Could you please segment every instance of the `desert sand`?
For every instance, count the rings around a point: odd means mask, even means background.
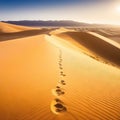
[[[27,28],[29,30],[25,30],[23,26],[23,31],[19,31],[18,26],[14,32],[14,25],[9,29],[7,28],[9,25],[2,23],[3,30],[1,30],[4,37],[0,37],[0,83],[0,120],[119,120],[120,118],[120,62],[120,51],[119,47],[106,40],[92,34],[88,32],[79,32],[74,30],[70,30],[62,28],[56,30],[48,29],[34,29],[34,34],[30,35],[28,34],[32,28]],[[9,37],[5,38],[6,34],[4,30],[7,29],[7,34],[9,33]],[[27,31],[27,36],[23,33]],[[13,29],[14,33],[10,33]],[[17,38],[13,36],[17,34]]]
[[[111,39],[120,44],[120,27],[113,27],[111,28],[107,28],[95,29],[91,31],[93,31],[99,34]]]

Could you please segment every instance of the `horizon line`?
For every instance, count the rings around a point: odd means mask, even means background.
[[[60,22],[58,21],[70,21],[75,22],[88,24],[93,25],[116,25],[120,26],[120,24],[109,23],[105,23],[93,22],[87,22],[81,21],[69,20],[65,19],[67,20],[51,20],[53,19],[49,20],[51,19],[47,20],[36,20],[38,19],[34,20],[30,19],[31,20],[24,19],[22,20],[0,20],[0,22],[4,22],[15,21],[19,22],[20,21],[44,21],[45,22],[50,21],[54,21],[52,22],[56,21]]]

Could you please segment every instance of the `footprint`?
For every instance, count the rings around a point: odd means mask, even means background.
[[[57,103],[61,103],[63,104],[65,103],[61,100],[57,98],[55,98],[55,100]]]
[[[56,115],[61,114],[67,112],[67,109],[65,105],[60,99],[56,98],[57,99],[53,100],[50,107],[51,107],[51,111],[55,114],[58,114]]]
[[[58,103],[54,105],[56,108],[56,112],[63,112],[67,111],[67,109],[63,104],[59,103]]]
[[[65,93],[64,89],[58,88],[56,89],[52,89],[52,94],[57,97],[65,94]]]
[[[67,85],[66,84],[64,80],[62,80],[59,82],[63,85]]]
[[[65,74],[61,71],[60,74],[61,75]]]
[[[56,86],[56,88],[60,88],[60,86]]]
[[[59,66],[62,66],[61,62],[60,64],[59,62]]]
[[[56,92],[58,96],[65,94],[65,92],[59,88],[55,90],[57,91]]]
[[[65,77],[67,75],[65,74],[61,74],[61,76]]]
[[[67,74],[63,74],[65,73],[61,71],[60,74],[61,76],[65,77],[66,75]]]
[[[62,89],[63,85],[67,85],[66,84],[65,80],[61,79],[63,80],[58,81],[58,86],[57,84],[56,89],[52,89],[52,91],[53,95],[57,97],[57,98],[54,99],[51,104],[51,111],[56,114],[58,114],[63,113],[67,111],[67,109],[63,101],[60,99],[58,98],[64,98],[59,96],[63,95],[62,96],[66,93],[65,92],[63,88]],[[58,62],[60,71],[60,75],[62,78],[66,76],[66,74],[64,74],[62,60],[63,62],[62,53],[62,52],[59,48],[59,58]]]
[[[62,70],[64,68],[62,67],[58,67]]]

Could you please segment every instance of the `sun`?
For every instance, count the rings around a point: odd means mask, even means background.
[[[117,6],[116,8],[117,12],[119,12],[120,14],[120,6]]]

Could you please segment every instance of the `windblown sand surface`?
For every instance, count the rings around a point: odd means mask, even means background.
[[[116,28],[118,27],[113,27],[115,28],[110,28],[104,29],[106,28],[101,29],[91,30],[99,34],[111,39],[116,42],[120,44],[120,27]]]
[[[47,29],[43,28],[39,29],[41,28],[37,28],[27,27],[14,25],[1,22],[0,23],[0,43],[2,41],[11,40],[19,38],[23,38],[36,35],[44,34],[44,33],[48,34],[52,29],[51,28]]]
[[[34,29],[36,28],[28,27],[20,26],[7,23],[1,22],[0,23],[0,33],[11,33],[23,31],[28,30]]]
[[[100,59],[105,59],[102,61],[116,65],[120,67],[120,45],[116,43],[113,43],[113,41],[102,36],[92,32],[66,32],[64,33],[58,34],[59,37],[60,35],[60,37],[65,39],[65,38],[69,41],[71,40],[79,47],[85,48],[84,52],[88,52],[89,50],[89,54],[93,57],[97,59],[102,58]],[[78,46],[77,44],[78,42]]]
[[[50,35],[45,33],[40,35],[36,35],[23,38],[19,38],[0,42],[0,82],[1,80],[0,89],[0,120],[120,120],[120,81],[119,57],[119,48],[103,40],[88,33],[72,33],[65,33],[69,31],[60,30],[60,34],[57,30],[57,34]],[[92,55],[96,55],[101,56],[102,59],[115,64],[119,66],[114,67],[111,65],[105,64],[92,58],[88,55],[83,52],[84,50]],[[112,61],[109,52],[107,57],[106,57],[109,50],[115,54]],[[92,39],[89,45],[86,44],[89,43],[88,39]],[[95,41],[97,46],[92,46]],[[103,49],[108,50],[103,52]],[[79,39],[81,41],[75,41]],[[101,54],[105,54],[102,57]],[[80,46],[77,45],[80,44]]]

